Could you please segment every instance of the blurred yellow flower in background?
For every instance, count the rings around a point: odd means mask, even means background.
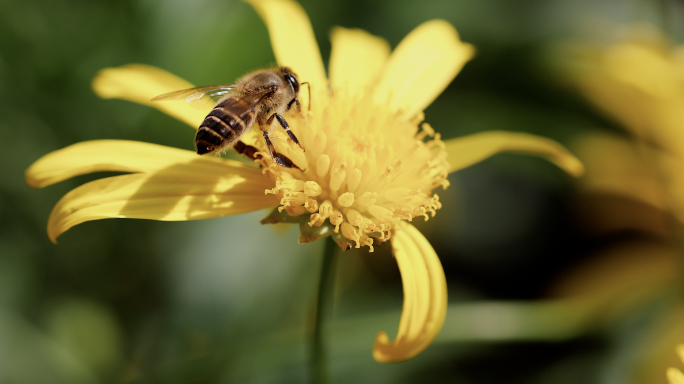
[[[618,37],[605,44],[594,42],[582,42],[571,44],[566,63],[569,81],[588,99],[629,131],[637,141],[633,143],[616,135],[592,133],[579,138],[574,146],[588,166],[588,172],[582,182],[589,190],[601,191],[635,198],[657,208],[671,211],[680,221],[684,221],[684,179],[681,175],[684,168],[684,72],[684,45],[675,46],[655,27],[648,24],[637,24],[617,30]]]
[[[675,45],[657,27],[644,23],[620,27],[605,25],[601,37],[591,41],[578,41],[565,45],[563,61],[565,79],[602,112],[625,128],[626,134],[595,130],[578,136],[570,146],[587,167],[586,174],[578,180],[583,193],[582,200],[585,229],[606,237],[613,236],[573,278],[573,294],[585,297],[606,297],[605,302],[623,302],[623,307],[644,308],[656,298],[669,297],[681,287],[681,225],[684,220],[684,89],[684,45]],[[671,355],[671,341],[681,338],[682,311],[680,302],[672,302],[649,326],[652,333],[641,345],[642,357],[633,365],[634,383],[648,383],[660,380],[667,364],[662,357]],[[684,377],[678,369],[670,368],[667,373],[670,383],[684,383]],[[591,274],[602,284],[586,291]],[[684,346],[679,346],[676,351],[684,359]],[[617,236],[625,233],[631,233],[630,238]]]
[[[571,74],[572,80],[586,97],[625,126],[636,135],[646,140],[652,141],[680,157],[684,154],[684,133],[681,128],[684,121],[684,111],[680,108],[684,100],[684,46],[675,46],[655,27],[648,24],[636,24],[620,30],[620,36],[608,44],[588,43],[578,43],[573,46],[574,60]]]
[[[679,369],[670,367],[667,372],[667,376],[670,384],[684,384],[684,375]],[[682,361],[684,363],[684,344],[677,345],[677,353]]]
[[[238,214],[276,206],[282,215],[272,214],[266,221],[299,222],[303,243],[332,234],[343,248],[368,246],[372,252],[374,240],[390,240],[402,276],[404,304],[396,340],[391,342],[384,331],[376,337],[373,356],[379,362],[396,362],[412,358],[426,348],[440,331],[446,314],[447,298],[446,281],[441,264],[429,241],[409,222],[416,217],[430,218],[441,206],[434,189],[448,186],[447,175],[501,152],[521,152],[545,157],[575,176],[581,174],[584,166],[557,142],[531,135],[502,132],[489,132],[443,141],[428,124],[419,125],[423,118],[422,111],[440,94],[473,55],[473,47],[461,41],[454,27],[442,20],[429,21],[414,29],[392,53],[386,41],[363,31],[334,28],[328,80],[308,17],[297,3],[285,0],[252,0],[252,4],[267,25],[278,65],[291,67],[301,80],[311,83],[311,96],[304,87],[301,97],[304,114],[290,113],[286,119],[307,152],[302,151],[281,131],[273,132],[273,144],[304,171],[276,166],[267,155],[258,160],[260,168],[217,157],[197,156],[194,152],[139,142],[104,140],[79,143],[44,156],[29,168],[25,177],[30,186],[43,187],[77,175],[99,171],[132,172],[86,183],[65,195],[55,207],[48,222],[48,234],[52,240],[79,222],[109,218],[139,218],[159,220],[194,220]],[[137,64],[102,70],[93,83],[94,90],[103,98],[122,98],[155,107],[196,128],[207,114],[183,104],[148,101],[154,96],[193,85],[157,68]],[[264,151],[264,144],[254,136],[245,140]]]

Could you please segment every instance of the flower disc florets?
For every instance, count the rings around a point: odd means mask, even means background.
[[[274,145],[303,170],[285,168],[272,163],[266,155],[261,160],[265,173],[274,180],[276,187],[265,192],[277,195],[280,199],[279,211],[285,211],[290,216],[308,215],[308,226],[321,226],[328,220],[334,227],[335,232],[354,242],[356,248],[367,245],[373,251],[373,236],[380,240],[387,240],[401,220],[411,221],[414,217],[421,216],[427,219],[441,207],[438,196],[431,192],[438,186],[447,187],[448,164],[443,142],[428,124],[419,125],[423,116],[408,117],[401,111],[391,110],[375,101],[369,92],[349,92],[345,88],[335,90],[334,95],[314,99],[311,111],[300,114],[292,113],[287,118],[293,130],[306,150],[305,153],[288,139],[285,133],[272,128]]]

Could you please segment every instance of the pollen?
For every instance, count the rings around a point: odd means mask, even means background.
[[[273,164],[269,156],[262,156],[259,161],[268,177],[274,179],[275,187],[265,191],[280,198],[279,210],[291,216],[306,215],[304,221],[309,227],[322,226],[327,220],[334,228],[334,232],[342,235],[358,248],[366,246],[373,252],[374,240],[387,241],[402,220],[410,221],[418,216],[427,219],[435,215],[441,205],[434,191],[439,186],[446,188],[448,171],[447,154],[440,138],[428,124],[421,124],[424,117],[422,113],[415,116],[407,116],[400,110],[392,110],[375,102],[370,92],[351,93],[344,89],[336,89],[333,96],[315,99],[312,110],[305,113],[292,112],[287,117],[290,126],[306,150],[302,151],[289,141],[285,132],[271,131],[274,145],[302,169],[287,168]]]

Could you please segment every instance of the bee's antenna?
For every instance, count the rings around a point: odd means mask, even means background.
[[[308,112],[312,111],[311,110],[311,90],[310,83],[308,82],[302,82],[301,85],[305,85],[306,84],[308,88],[308,95],[309,99],[308,104]]]

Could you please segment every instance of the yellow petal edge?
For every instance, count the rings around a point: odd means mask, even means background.
[[[391,55],[377,82],[376,101],[383,105],[389,101],[390,108],[402,109],[406,110],[406,116],[411,116],[423,110],[447,87],[462,68],[473,56],[475,51],[473,46],[461,41],[455,28],[449,23],[443,20],[431,20],[420,25],[403,39]]]
[[[388,334],[382,331],[376,336],[373,353],[373,357],[379,362],[387,363],[404,361],[415,356],[427,348],[435,338],[441,329],[446,315],[447,301],[447,291],[445,275],[437,254],[427,240],[417,229],[407,222],[401,222],[400,226],[401,230],[396,232],[392,238],[393,251],[401,273],[404,292],[404,303],[397,336],[393,342],[389,342]]]
[[[180,162],[150,173],[140,173],[110,177],[89,182],[67,193],[55,206],[48,221],[48,235],[54,243],[57,237],[72,227],[83,222],[108,218],[132,218],[168,221],[183,221],[219,217],[244,213],[277,205],[277,199],[263,192],[273,184],[261,174],[261,170],[233,161],[207,161],[196,156],[195,160]]]
[[[156,67],[140,64],[131,64],[114,68],[106,68],[98,72],[92,83],[92,87],[96,94],[103,98],[116,98],[130,101],[153,107],[187,124],[196,129],[205,117],[208,111],[194,108],[183,100],[173,101],[151,101],[151,99],[164,93],[191,88],[192,84],[168,72]]]
[[[490,131],[444,141],[448,153],[449,173],[454,172],[472,165],[500,152],[513,152],[534,155],[544,157],[573,176],[581,176],[584,171],[584,167],[580,160],[572,154],[563,146],[552,140],[529,134],[498,131]]]
[[[330,75],[330,81],[333,88],[342,86],[354,89],[362,89],[371,84],[377,77],[390,55],[390,45],[385,39],[372,35],[365,31],[358,29],[351,29],[336,27],[332,30],[330,38],[332,46],[329,69]]]
[[[684,344],[679,344],[676,348],[676,350],[677,354],[683,363],[684,363]]]
[[[131,172],[150,172],[162,169],[176,163],[200,159],[211,162],[219,160],[211,157],[201,157],[190,151],[136,141],[114,140],[98,140],[81,142],[50,153],[42,157],[32,164],[26,172],[26,182],[30,187],[41,188],[65,180],[78,175],[102,171]]]
[[[669,368],[667,371],[667,375],[669,384],[684,384],[684,375],[679,369],[673,368]],[[684,344],[679,344],[676,348],[676,352],[680,359],[684,362]]]
[[[684,374],[679,370],[675,368],[668,368],[667,373],[669,384],[684,384]]]

